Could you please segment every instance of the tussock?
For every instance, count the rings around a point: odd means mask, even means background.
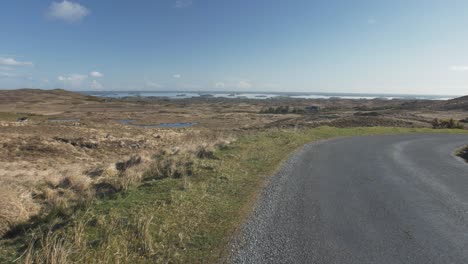
[[[18,224],[26,222],[30,216],[39,212],[40,206],[33,201],[32,192],[24,188],[19,186],[9,185],[2,185],[0,188],[0,237],[4,234],[11,228]]]
[[[144,179],[148,180],[152,179],[175,178],[180,178],[192,175],[193,167],[193,157],[188,154],[182,155],[178,155],[156,156],[154,160],[149,167],[148,171],[143,175]]]
[[[23,263],[28,264],[44,263],[55,264],[71,263],[70,258],[72,250],[72,246],[62,232],[54,232],[51,225],[50,229],[46,233],[38,232],[37,237],[33,236],[26,251],[24,258]],[[37,250],[38,247],[41,250]]]

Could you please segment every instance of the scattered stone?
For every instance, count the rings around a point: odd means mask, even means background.
[[[174,147],[170,150],[172,150],[172,154],[175,155],[178,153],[179,153],[180,149],[179,147]]]
[[[133,143],[135,144],[131,144],[130,147],[130,148],[135,149],[141,148],[139,147],[141,146],[137,143]]]

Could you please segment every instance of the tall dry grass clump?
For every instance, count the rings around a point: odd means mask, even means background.
[[[57,210],[62,213],[66,213],[71,207],[87,205],[94,199],[94,191],[92,188],[92,181],[88,176],[81,174],[78,170],[68,171],[65,176],[57,181],[48,180],[42,189],[42,193],[41,197],[44,201],[46,207],[45,210],[50,211]]]
[[[41,263],[54,264],[58,264],[71,263],[70,257],[73,249],[72,245],[64,234],[63,232],[54,232],[51,227],[47,232],[41,232],[39,231],[36,235],[39,237],[33,236],[25,253],[23,259],[23,264],[36,264]]]
[[[34,202],[32,192],[23,187],[19,186],[11,185],[2,185],[0,188],[0,236],[4,235],[8,231],[14,226],[25,222],[29,219],[31,215],[36,214],[40,211],[40,206]]]
[[[191,176],[193,171],[193,156],[186,154],[177,154],[175,155],[159,155],[155,157],[149,168],[144,175],[144,179],[149,180],[168,178],[181,178]]]

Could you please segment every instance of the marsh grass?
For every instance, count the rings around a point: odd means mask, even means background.
[[[264,182],[295,149],[308,142],[335,137],[361,135],[387,134],[421,132],[434,132],[430,129],[384,128],[357,128],[341,129],[325,127],[315,129],[299,130],[273,130],[247,135],[213,153],[215,159],[197,158],[194,152],[178,149],[166,150],[157,155],[138,185],[116,194],[110,198],[96,200],[85,210],[77,210],[66,223],[56,224],[47,229],[35,228],[21,241],[2,249],[6,256],[14,256],[26,263],[218,263],[227,255],[226,247],[235,231],[249,213],[258,191]],[[181,169],[187,161],[191,162],[190,169],[191,173],[187,173],[187,168]],[[454,133],[453,130],[440,130],[436,132]],[[0,262],[12,260],[0,257]]]

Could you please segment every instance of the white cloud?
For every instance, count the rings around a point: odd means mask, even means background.
[[[449,68],[453,71],[462,72],[467,72],[468,70],[468,65],[459,65],[455,66],[452,66]]]
[[[61,20],[67,22],[76,22],[81,20],[85,17],[90,14],[90,10],[83,6],[78,3],[75,3],[71,1],[65,0],[61,2],[52,2],[47,12],[47,17],[57,20]]]
[[[249,81],[243,80],[239,81],[237,84],[237,88],[243,89],[247,89],[252,87],[252,85]]]
[[[192,0],[177,0],[175,3],[175,8],[186,8],[192,5],[193,4]]]
[[[12,58],[6,58],[0,57],[0,65],[13,66],[33,66],[33,63],[31,62],[24,62],[18,61]]]
[[[91,88],[95,90],[102,90],[104,88],[103,85],[96,80],[93,80],[90,85]]]
[[[69,85],[75,87],[81,86],[81,85],[88,77],[87,75],[77,74],[69,74],[71,75],[63,76],[59,76],[57,79],[67,85]]]
[[[89,74],[91,77],[99,78],[105,76],[101,73],[96,71],[94,71]]]
[[[223,82],[218,82],[214,84],[214,87],[217,88],[225,88],[226,86],[227,85]]]
[[[182,77],[181,74],[174,74],[173,77],[179,79]]]

